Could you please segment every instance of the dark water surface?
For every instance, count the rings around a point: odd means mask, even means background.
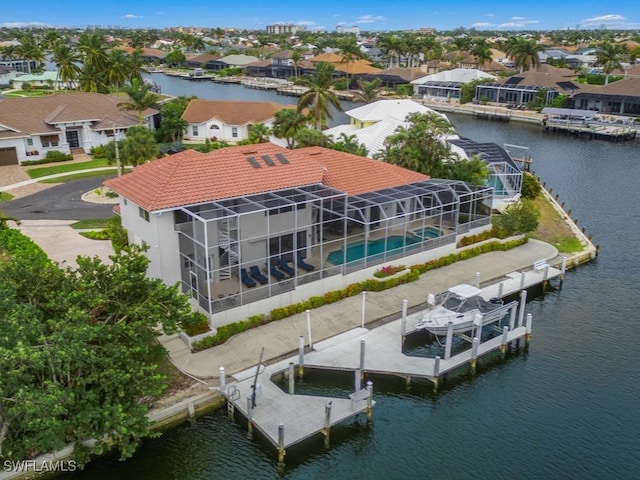
[[[499,124],[451,116],[460,134],[476,140],[526,145],[533,151],[534,171],[552,188],[602,248],[596,261],[568,274],[563,288],[527,305],[534,319],[532,344],[527,352],[520,351],[506,361],[480,359],[480,371],[474,378],[464,374],[434,395],[430,384],[414,384],[408,391],[401,381],[374,379],[376,405],[371,426],[356,422],[332,430],[332,447],[326,452],[318,440],[286,453],[287,469],[279,475],[275,450],[256,441],[247,441],[246,432],[219,412],[146,442],[136,455],[126,463],[106,458],[90,464],[84,472],[67,476],[74,479],[268,479],[272,478],[299,479],[640,479],[640,346],[638,338],[640,287],[640,211],[638,207],[640,144],[580,140],[541,133],[537,127],[515,124]],[[332,391],[341,387],[319,386]]]

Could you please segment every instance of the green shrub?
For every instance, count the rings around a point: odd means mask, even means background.
[[[90,153],[93,157],[104,158],[106,157],[106,149],[104,145],[96,145],[91,148]]]
[[[109,240],[109,233],[105,230],[93,230],[95,231],[91,231],[81,232],[81,235],[87,238],[94,240]]]
[[[521,191],[522,196],[527,199],[534,200],[541,193],[542,187],[540,183],[537,178],[530,173],[526,172],[523,172]]]
[[[128,246],[128,238],[127,231],[121,224],[121,219],[119,215],[115,215],[109,219],[108,224],[106,230],[108,233],[111,240],[114,252],[119,252],[123,250]]]
[[[196,312],[194,315],[190,315],[181,320],[181,327],[187,335],[191,336],[195,336],[200,334],[205,333],[210,330],[209,324],[207,318],[204,314]]]
[[[71,160],[73,159],[73,155],[65,153],[55,150],[51,150],[46,152],[45,159],[49,162],[61,162]]]

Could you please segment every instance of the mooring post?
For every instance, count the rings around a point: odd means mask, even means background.
[[[476,312],[474,319],[475,331],[476,331],[475,335],[477,338],[481,339],[482,331],[482,316],[481,314]]]
[[[187,406],[187,411],[189,419],[192,420],[195,418],[195,406],[194,402],[190,402]]]
[[[367,420],[370,421],[371,419],[372,414],[373,398],[373,386],[372,381],[367,381],[367,389],[368,393],[367,402],[367,410],[366,408]]]
[[[299,336],[299,355],[298,372],[299,378],[303,379],[304,371],[304,338],[301,334],[301,336]]]
[[[436,356],[435,359],[434,365],[433,380],[434,386],[434,390],[438,389],[439,382],[440,362],[441,359],[440,356]]]
[[[253,424],[252,420],[253,410],[253,404],[251,396],[248,396],[247,399],[247,438],[250,440],[254,439],[253,438]]]
[[[360,343],[360,368],[361,372],[364,372],[365,366],[365,347],[366,343],[365,340],[361,340]]]
[[[278,465],[282,468],[284,465],[284,459],[286,452],[284,448],[284,426],[281,422],[278,426]]]
[[[444,359],[449,360],[451,353],[452,346],[453,332],[453,322],[450,321],[448,324],[446,337],[445,350],[445,355]]]
[[[224,394],[225,388],[225,369],[222,365],[220,368],[219,366],[219,379],[220,389]]]
[[[401,331],[401,348],[404,343],[405,339],[406,325],[407,315],[408,305],[408,301],[409,300],[405,299],[403,300],[402,309]]]
[[[509,326],[509,330],[512,331],[515,327],[518,303],[511,308],[510,313]]]
[[[526,290],[522,290],[521,292],[520,307],[518,323],[518,327],[523,326],[524,322],[524,317],[526,302],[527,295],[527,291]]]
[[[562,282],[563,283],[566,270],[567,260],[567,256],[563,254],[562,259],[561,269],[560,280],[560,286],[562,286]]]
[[[366,296],[366,291],[362,291],[362,308],[361,323],[361,327],[364,328],[365,324],[365,316]]]
[[[521,272],[520,290],[524,290],[525,286],[526,273],[525,272]]]
[[[500,282],[499,284],[498,291],[498,298],[502,298],[503,296],[504,286],[504,282]]]
[[[509,328],[508,326],[504,326],[503,328],[503,332],[500,346],[500,350],[503,356],[506,352],[508,337]]]
[[[530,341],[532,333],[532,315],[533,314],[529,313],[526,316],[526,332],[525,337],[526,343],[527,345]]]
[[[543,276],[543,281],[542,285],[543,287],[543,291],[546,290],[547,285],[548,283],[549,265],[547,265],[544,267]]]
[[[324,447],[328,449],[330,445],[330,432],[331,420],[330,422],[331,417],[332,401],[325,405],[324,431]]]
[[[288,375],[289,394],[294,396],[295,382],[295,375],[294,362],[290,362],[289,364]]]
[[[475,374],[476,370],[476,366],[477,360],[479,341],[478,337],[474,337],[473,339],[472,346],[472,351],[471,366],[472,374]]]
[[[310,314],[310,310],[307,309],[306,312],[307,327],[308,333],[309,348],[313,350],[312,338],[311,327]]]
[[[360,391],[361,389],[361,370],[356,368],[354,377],[355,383],[355,390],[354,390],[356,393]]]
[[[476,272],[475,275],[475,284],[476,288],[479,288],[480,286],[480,276],[481,276],[480,272]]]

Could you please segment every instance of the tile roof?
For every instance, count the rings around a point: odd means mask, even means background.
[[[283,105],[275,102],[211,100],[192,99],[181,117],[189,123],[204,123],[214,118],[228,125],[242,125],[260,123],[266,122],[270,119],[275,117],[276,112],[284,108],[291,108],[295,109],[296,105]]]
[[[121,96],[111,95],[89,92],[79,92],[75,93],[61,93],[39,97],[16,97],[0,99],[0,123],[25,134],[35,134],[59,131],[52,123],[98,120],[98,123],[93,126],[95,130],[113,128],[114,124],[119,127],[129,127],[138,123],[138,118],[136,112],[127,112],[119,109],[117,105],[124,100]],[[144,114],[153,114],[157,111],[149,108]]]
[[[118,178],[107,180],[104,184],[131,201],[149,211],[166,209],[305,185],[323,184],[352,195],[398,186],[428,179],[428,176],[378,161],[346,153],[318,147],[289,150],[270,143],[230,147],[204,154],[189,150],[172,155],[135,168],[132,172]],[[276,154],[283,154],[289,162],[284,165],[277,159]],[[262,155],[269,155],[274,164],[270,166],[263,160]],[[247,158],[252,156],[261,167],[255,168]]]

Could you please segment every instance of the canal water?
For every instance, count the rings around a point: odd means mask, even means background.
[[[640,211],[638,207],[640,144],[581,140],[542,133],[538,127],[516,124],[493,123],[465,117],[450,116],[459,133],[474,140],[530,146],[534,161],[533,170],[565,202],[601,249],[597,260],[568,274],[562,289],[548,293],[527,305],[534,318],[533,338],[529,350],[516,352],[507,360],[481,359],[478,375],[460,374],[434,395],[430,384],[415,384],[408,390],[401,381],[373,379],[376,403],[370,428],[362,420],[332,430],[332,447],[325,451],[319,439],[287,453],[285,472],[278,472],[275,450],[259,442],[246,440],[246,431],[219,411],[146,442],[133,458],[123,463],[109,457],[90,464],[85,471],[64,477],[76,479],[175,479],[194,480],[217,479],[423,479],[637,479],[640,471],[640,345],[638,339],[640,288]],[[314,388],[332,392],[347,392],[347,381],[336,382],[320,377]],[[255,91],[241,89],[238,98],[254,98]]]

